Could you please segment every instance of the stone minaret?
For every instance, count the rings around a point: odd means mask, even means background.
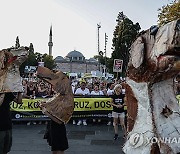
[[[50,28],[49,41],[48,45],[49,47],[49,55],[52,56],[52,48],[53,44],[52,39],[52,25]]]

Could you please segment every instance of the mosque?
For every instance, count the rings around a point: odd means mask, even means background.
[[[70,51],[65,57],[59,56],[58,56],[54,59],[57,66],[56,67],[57,70],[61,70],[62,72],[77,73],[91,73],[91,71],[98,71],[101,66],[100,66],[98,61],[97,60],[93,58],[87,59],[85,57],[81,52],[74,50],[75,51]],[[52,55],[52,48],[53,44],[52,39],[52,25],[50,29],[49,40],[49,44],[48,42],[49,50],[49,55],[53,56]]]

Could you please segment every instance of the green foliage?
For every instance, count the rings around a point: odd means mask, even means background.
[[[35,53],[34,52],[34,48],[32,43],[31,42],[29,48],[29,52]]]
[[[93,57],[97,60],[98,60],[99,63],[105,65],[105,57],[104,57],[100,55],[96,55]]]
[[[163,7],[158,10],[159,11],[158,18],[158,23],[159,25],[163,25],[174,20],[180,19],[180,0],[176,0],[172,2],[171,3],[166,5],[167,6],[161,6]]]
[[[23,74],[25,66],[38,66],[38,62],[39,62],[43,61],[45,66],[46,67],[52,70],[52,69],[56,67],[55,60],[54,62],[53,57],[46,54],[42,54],[38,52],[34,53],[35,52],[29,52],[29,55],[27,59],[20,67],[20,73]]]
[[[42,57],[44,62],[45,67],[46,67],[52,70],[52,69],[56,67],[55,60],[54,62],[53,57],[46,54],[45,53]]]
[[[112,72],[113,65],[114,59],[122,59],[123,61],[123,71],[121,75],[124,76],[126,71],[129,59],[129,52],[131,45],[135,39],[137,35],[138,34],[140,29],[141,29],[139,23],[135,23],[135,24],[127,17],[124,14],[123,16],[123,12],[118,13],[117,24],[114,31],[113,43],[112,45],[113,47],[113,51],[111,57],[111,58],[108,63],[109,65],[109,70]]]

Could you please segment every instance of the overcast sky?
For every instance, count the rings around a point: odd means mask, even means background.
[[[0,49],[7,48],[15,45],[16,36],[19,36],[21,46],[29,46],[30,43],[33,43],[35,52],[48,53],[49,30],[52,24],[53,30],[53,57],[60,56],[65,57],[68,52],[75,50],[80,51],[87,59],[97,54],[97,23],[101,23],[100,34],[100,50],[104,51],[104,38],[105,32],[108,36],[107,53],[108,57],[111,55],[112,39],[113,32],[115,28],[118,12],[123,11],[126,16],[135,23],[138,22],[143,30],[148,29],[152,25],[157,24],[158,17],[158,8],[170,3],[170,0],[137,0],[0,0]]]

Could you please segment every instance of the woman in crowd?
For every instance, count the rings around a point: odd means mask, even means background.
[[[102,91],[100,90],[99,89],[98,85],[95,85],[93,90],[91,91],[91,95],[104,95]]]
[[[103,95],[107,96],[107,91],[106,86],[104,82],[101,82],[99,86],[99,88],[103,93]]]
[[[25,94],[27,98],[34,99],[32,98],[36,97],[37,89],[35,85],[32,81],[29,81],[28,86],[27,84],[27,89],[26,94]]]
[[[28,82],[27,80],[22,80],[22,86],[23,90],[22,88],[23,93],[22,91],[22,97],[25,98],[26,97],[27,99],[27,95],[25,94],[27,94],[27,90]]]
[[[46,86],[44,82],[41,82],[38,87],[37,96],[38,97],[47,97],[48,93],[48,88],[47,90]]]
[[[113,120],[113,124],[115,133],[114,138],[114,140],[117,140],[118,138],[118,121],[119,121],[123,131],[124,135],[125,138],[126,134],[126,130],[125,123],[124,118],[125,120],[125,115],[124,106],[126,105],[124,100],[126,95],[122,94],[122,86],[119,84],[117,84],[114,88],[114,95],[110,96],[112,97],[112,103],[111,101],[113,108],[112,114]]]

